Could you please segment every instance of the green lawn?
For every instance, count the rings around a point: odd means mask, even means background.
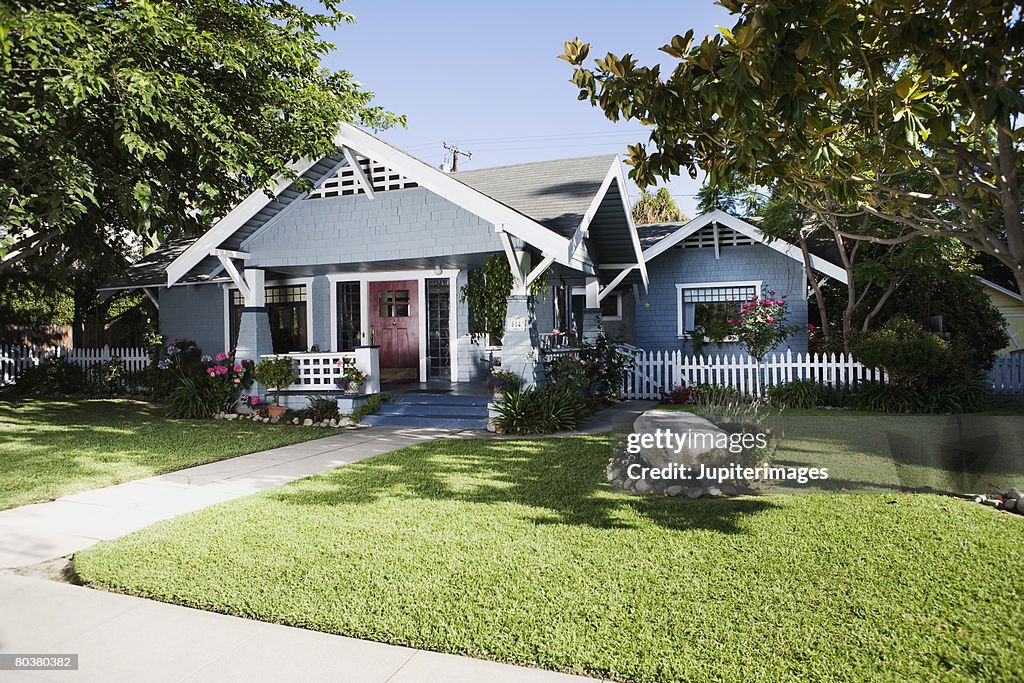
[[[1019,549],[1024,547],[1024,519],[951,497],[894,493],[791,495],[699,500],[635,497],[610,491],[603,476],[613,436],[534,441],[479,440],[434,442],[390,453],[172,520],[77,554],[76,571],[92,585],[215,611],[410,646],[634,681],[723,680],[1017,680],[1024,669],[1024,642],[1017,627],[1024,622],[1024,586],[1019,569]],[[798,435],[789,439],[779,458],[797,460],[819,446]],[[843,477],[870,476],[871,467],[840,471]]]
[[[322,431],[240,422],[170,420],[162,416],[162,409],[157,404],[127,400],[39,400],[0,401],[0,510],[80,491],[105,486],[324,436]]]

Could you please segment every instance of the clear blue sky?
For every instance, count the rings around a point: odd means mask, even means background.
[[[584,3],[561,0],[508,2],[470,1],[414,2],[410,0],[348,0],[342,7],[357,18],[355,26],[345,26],[326,36],[338,49],[324,61],[327,68],[347,68],[365,87],[376,93],[378,103],[408,118],[408,129],[385,132],[382,137],[435,166],[444,161],[443,140],[473,153],[472,160],[460,159],[460,170],[556,158],[618,152],[624,159],[627,144],[647,139],[638,123],[611,123],[598,110],[576,100],[577,89],[569,82],[573,68],[557,57],[564,41],[577,36],[593,45],[592,55],[633,53],[643,65],[670,59],[656,49],[691,27],[699,37],[716,31],[716,25],[732,26],[728,12],[708,0],[664,0],[630,3],[596,0]],[[700,183],[682,177],[669,184],[678,204],[693,217],[693,196]]]

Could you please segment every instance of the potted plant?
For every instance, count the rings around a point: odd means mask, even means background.
[[[336,383],[346,394],[353,395],[359,394],[361,386],[365,383],[368,377],[367,373],[359,370],[355,364],[355,360],[351,358],[344,358],[339,360],[336,364],[341,368],[341,372],[336,381]]]
[[[498,402],[503,400],[507,392],[514,391],[522,386],[522,379],[518,376],[510,371],[502,370],[499,366],[492,369],[491,377],[487,383],[487,387],[492,393],[494,402]]]
[[[280,405],[280,393],[283,387],[291,385],[295,379],[293,368],[293,360],[288,356],[279,356],[272,358],[267,358],[259,362],[255,367],[253,371],[255,379],[261,384],[268,387],[274,387],[275,391],[274,405],[269,407],[268,411],[271,418],[278,419],[283,416],[287,409]]]

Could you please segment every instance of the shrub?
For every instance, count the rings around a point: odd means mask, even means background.
[[[975,411],[984,404],[986,397],[986,386],[984,377],[976,375],[964,380],[953,380],[927,388],[910,384],[861,383],[849,395],[850,405],[860,410],[888,413],[954,413]]]
[[[854,348],[855,356],[864,364],[885,369],[888,374],[888,385],[867,383],[858,386],[850,395],[850,401],[856,408],[886,412],[965,412],[976,410],[985,399],[985,383],[973,366],[970,355],[959,345],[951,345],[936,334],[925,330],[916,322],[904,316],[897,316],[887,322],[885,326],[864,336]]]
[[[750,355],[760,362],[765,354],[779,345],[795,332],[796,328],[785,324],[787,312],[786,294],[775,300],[775,291],[768,291],[769,298],[761,299],[756,295],[742,304],[736,318],[727,320],[731,332],[747,350]]]
[[[951,371],[956,360],[947,342],[934,333],[926,331],[916,322],[904,316],[896,316],[879,329],[865,335],[854,347],[854,354],[859,361],[870,367],[881,367],[887,371],[890,383],[894,385],[911,385],[925,389],[929,380],[945,376]]]
[[[337,419],[339,415],[338,400],[330,398],[313,396],[307,399],[307,406],[302,412],[302,417],[311,419],[315,422],[320,422],[324,420],[328,420]]]
[[[582,342],[580,348],[574,354],[561,354],[544,365],[549,380],[553,385],[571,388],[582,397],[606,400],[617,400],[630,371],[636,363],[632,357],[621,353],[614,342],[602,334],[592,343]]]
[[[17,393],[25,395],[36,394],[74,394],[86,392],[90,387],[89,379],[86,371],[78,365],[60,358],[53,358],[45,361],[36,366],[26,368],[24,372],[18,377],[15,389]]]
[[[679,385],[668,392],[663,392],[660,403],[665,404],[688,405],[697,403],[697,395],[695,391],[683,385]]]
[[[394,399],[393,395],[387,392],[370,395],[365,403],[354,410],[349,417],[353,423],[359,423],[365,417],[376,413],[382,403],[388,402]]]
[[[728,385],[698,385],[692,388],[696,399],[696,403],[700,405],[719,405],[734,404],[743,402],[744,398],[740,391],[736,388]]]
[[[813,380],[796,380],[767,388],[767,397],[770,404],[776,407],[784,408],[808,409],[827,404],[829,400],[829,390],[825,387]]]
[[[541,389],[530,388],[523,390],[516,390],[506,395],[505,400],[495,406],[498,416],[495,421],[503,433],[516,434],[543,434],[575,429],[590,413],[589,403],[570,387],[552,385]]]
[[[519,389],[522,385],[523,379],[511,371],[503,370],[499,367],[494,367],[490,377],[487,382],[487,389],[493,393],[505,393]]]
[[[177,419],[198,419],[209,418],[222,409],[223,396],[219,388],[201,379],[186,378],[181,381],[178,386],[173,389],[167,399],[167,413],[169,417]]]
[[[256,365],[253,369],[255,380],[267,387],[275,389],[275,405],[279,405],[280,391],[294,382],[295,378],[292,358],[288,356],[280,356],[272,358],[265,358]]]

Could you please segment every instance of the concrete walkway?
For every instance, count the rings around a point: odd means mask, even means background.
[[[329,437],[211,463],[162,475],[61,497],[53,501],[0,511],[0,569],[27,566],[64,556],[88,547],[102,540],[115,538],[145,527],[155,522],[249,494],[406,446],[443,437],[477,435],[438,429],[375,427],[370,429],[346,431]]]
[[[343,681],[405,683],[430,681],[508,683],[564,683],[591,680],[553,672],[348,638],[213,613],[34,578],[0,574],[0,654],[78,654],[78,671],[0,672],[0,680],[50,681],[159,682]]]

